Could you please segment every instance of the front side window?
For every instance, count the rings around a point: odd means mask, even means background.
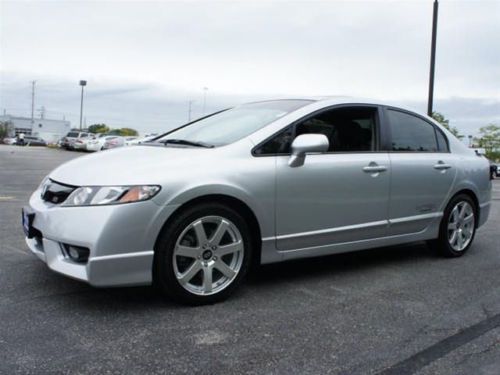
[[[278,100],[274,101],[269,101],[245,104],[213,115],[195,122],[191,124],[173,131],[158,139],[159,142],[170,140],[179,140],[205,144],[215,146],[220,146],[232,143],[247,136],[286,115],[308,104],[313,102],[309,100]]]
[[[345,107],[325,111],[304,120],[278,133],[255,150],[255,154],[260,155],[285,154],[289,154],[291,144],[294,138],[303,134],[323,134],[329,139],[329,152],[367,152],[376,150],[376,108],[368,107]]]
[[[441,149],[438,144],[438,140],[435,127],[431,124],[415,116],[402,112],[394,110],[387,110],[387,114],[390,125],[392,148],[393,151],[422,152],[437,152]]]

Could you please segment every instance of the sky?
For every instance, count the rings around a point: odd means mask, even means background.
[[[31,113],[31,81],[36,80],[35,108],[37,117],[43,105],[46,118],[65,118],[77,127],[79,123],[80,99],[79,79],[87,80],[84,103],[85,124],[105,123],[113,127],[132,127],[143,133],[165,131],[206,113],[249,101],[285,97],[336,95],[367,97],[412,107],[425,114],[428,88],[432,11],[432,0],[396,1],[235,1],[0,1],[0,111],[29,117]],[[476,134],[479,128],[490,123],[500,124],[500,0],[440,0],[439,7],[434,109],[445,115],[465,135]]]

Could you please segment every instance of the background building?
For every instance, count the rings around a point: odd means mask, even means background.
[[[23,133],[27,135],[37,136],[43,139],[48,143],[55,143],[64,136],[71,130],[71,125],[69,121],[40,118],[33,119],[33,124],[31,118],[25,117],[20,117],[8,115],[0,115],[0,122],[7,122],[11,123],[13,130],[11,136],[15,136],[18,134]]]

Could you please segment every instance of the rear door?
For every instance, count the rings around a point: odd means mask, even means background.
[[[456,157],[450,153],[446,136],[439,128],[424,118],[412,113],[393,108],[386,108],[385,113],[390,138],[391,184],[391,191],[389,211],[389,235],[395,235],[420,232],[435,220],[440,220],[456,175]]]

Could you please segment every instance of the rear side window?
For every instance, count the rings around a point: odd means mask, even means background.
[[[436,136],[438,143],[438,147],[440,152],[448,152],[449,150],[448,143],[444,134],[443,133],[443,132],[438,129],[436,129]]]
[[[440,151],[436,129],[433,125],[415,116],[402,112],[394,110],[387,110],[387,113],[390,125],[392,146],[392,151],[423,152],[436,152]],[[439,132],[442,138],[440,141],[446,143],[443,135]]]

